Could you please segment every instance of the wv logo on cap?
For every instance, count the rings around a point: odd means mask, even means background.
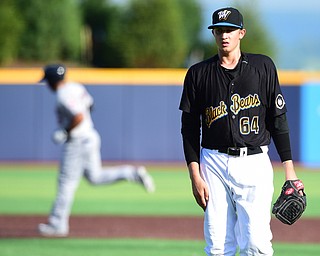
[[[65,71],[64,67],[60,66],[59,66],[57,70],[57,74],[59,75],[63,75],[65,72]]]
[[[222,10],[224,11],[220,11],[218,14],[219,20],[227,20],[229,16],[231,13],[231,11],[227,10]]]

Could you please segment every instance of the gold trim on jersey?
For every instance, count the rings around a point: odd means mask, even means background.
[[[250,93],[246,98],[241,98],[239,94],[233,94],[231,97],[232,105],[230,106],[230,110],[236,115],[242,110],[260,106],[261,102],[259,98],[258,94],[251,95]],[[207,123],[208,128],[210,128],[211,124],[218,119],[228,115],[227,108],[227,106],[224,101],[220,101],[219,106],[215,107],[211,106],[206,108],[205,111],[206,125]]]
[[[256,94],[252,95],[250,94],[246,97],[245,98],[241,98],[239,94],[235,94],[231,96],[232,104],[230,107],[230,110],[236,115],[238,114],[240,110],[243,110],[251,108],[260,106],[261,103],[258,95]]]
[[[220,101],[220,105],[216,107],[213,107],[211,106],[207,108],[206,109],[205,113],[206,117],[206,123],[208,127],[209,129],[211,125],[211,124],[218,119],[224,117],[222,116],[226,116],[228,113],[226,109],[228,109],[227,108],[226,104],[222,101]]]

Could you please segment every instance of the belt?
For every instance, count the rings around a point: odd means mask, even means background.
[[[222,148],[218,149],[218,152],[227,154],[233,156],[247,156],[261,153],[263,152],[261,148],[262,147],[228,147],[226,148]]]

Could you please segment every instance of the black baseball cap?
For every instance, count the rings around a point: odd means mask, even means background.
[[[236,9],[231,7],[226,7],[228,8],[222,8],[215,11],[212,16],[212,25],[208,26],[208,29],[213,29],[217,27],[233,27],[241,29],[243,29],[243,17],[241,13]]]
[[[44,76],[40,82],[46,82],[44,81],[53,82],[57,82],[63,80],[66,72],[66,67],[62,64],[51,64],[44,67]]]

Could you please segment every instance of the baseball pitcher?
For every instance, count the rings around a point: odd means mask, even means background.
[[[212,32],[218,48],[218,54],[190,67],[186,75],[180,105],[182,112],[182,134],[185,157],[189,171],[194,196],[198,204],[205,211],[204,226],[204,235],[206,242],[205,253],[212,256],[216,255],[233,256],[239,251],[241,256],[254,255],[273,255],[273,250],[271,242],[272,236],[270,225],[271,216],[270,211],[274,189],[273,184],[273,169],[268,154],[268,146],[273,139],[283,165],[286,181],[298,181],[293,184],[297,195],[304,196],[302,182],[297,178],[292,161],[285,101],[279,85],[276,68],[271,59],[264,55],[244,53],[240,49],[240,42],[244,39],[246,32],[241,14],[237,9],[228,7],[217,10],[212,14],[212,24],[208,27]],[[277,204],[274,212],[278,212],[288,222],[295,220],[300,217],[299,212],[304,209],[303,199],[298,208],[294,208],[294,203],[289,203],[290,207],[281,207]],[[292,220],[290,213],[294,216]]]

